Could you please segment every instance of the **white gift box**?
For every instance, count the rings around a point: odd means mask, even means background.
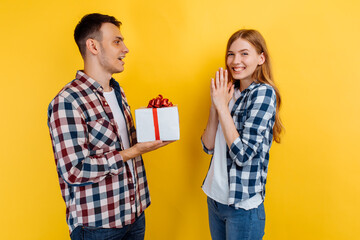
[[[176,140],[180,140],[179,121],[179,117],[177,105],[172,107],[154,108],[146,108],[136,109],[135,112],[136,127],[137,139],[138,142],[143,142],[159,140],[167,141]]]

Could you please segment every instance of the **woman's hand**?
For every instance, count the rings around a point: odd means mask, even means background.
[[[223,70],[221,67],[216,73],[215,77],[216,78],[211,80],[211,90],[210,92],[212,104],[215,108],[218,111],[225,108],[229,108],[228,107],[229,102],[233,95],[234,91],[234,87],[232,83],[228,83],[228,74],[227,70]]]

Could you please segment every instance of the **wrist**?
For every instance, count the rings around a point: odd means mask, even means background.
[[[210,110],[210,114],[214,114],[215,116],[217,114],[217,110],[215,106],[216,105],[211,105]]]
[[[132,150],[134,155],[139,155],[143,154],[143,153],[139,147],[139,144],[137,143],[132,147],[131,148]]]
[[[124,162],[137,156],[139,154],[137,154],[139,150],[137,149],[136,144],[134,146],[124,150],[120,151],[120,155],[122,156]]]
[[[227,114],[230,114],[230,112],[228,108],[226,107],[221,107],[217,109],[217,113],[219,116],[223,116]]]

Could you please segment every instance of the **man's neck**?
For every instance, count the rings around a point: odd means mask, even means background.
[[[92,64],[84,62],[84,73],[100,84],[103,88],[105,93],[106,92],[110,92],[111,90],[110,83],[109,85],[111,77],[113,76],[109,73],[104,71],[100,66],[96,64]]]

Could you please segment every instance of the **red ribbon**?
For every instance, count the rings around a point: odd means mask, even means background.
[[[152,108],[153,117],[154,123],[155,136],[155,140],[160,140],[159,128],[158,121],[157,108]]]
[[[147,108],[152,108],[153,117],[155,134],[155,140],[160,140],[159,127],[158,121],[157,108],[168,107],[173,106],[173,104],[168,100],[170,99],[164,98],[160,93],[157,98],[152,98],[154,99],[150,100],[148,105]]]
[[[152,98],[154,99],[150,100],[148,105],[147,108],[154,108],[169,107],[174,105],[168,100],[170,99],[164,98],[160,93],[157,98]]]

